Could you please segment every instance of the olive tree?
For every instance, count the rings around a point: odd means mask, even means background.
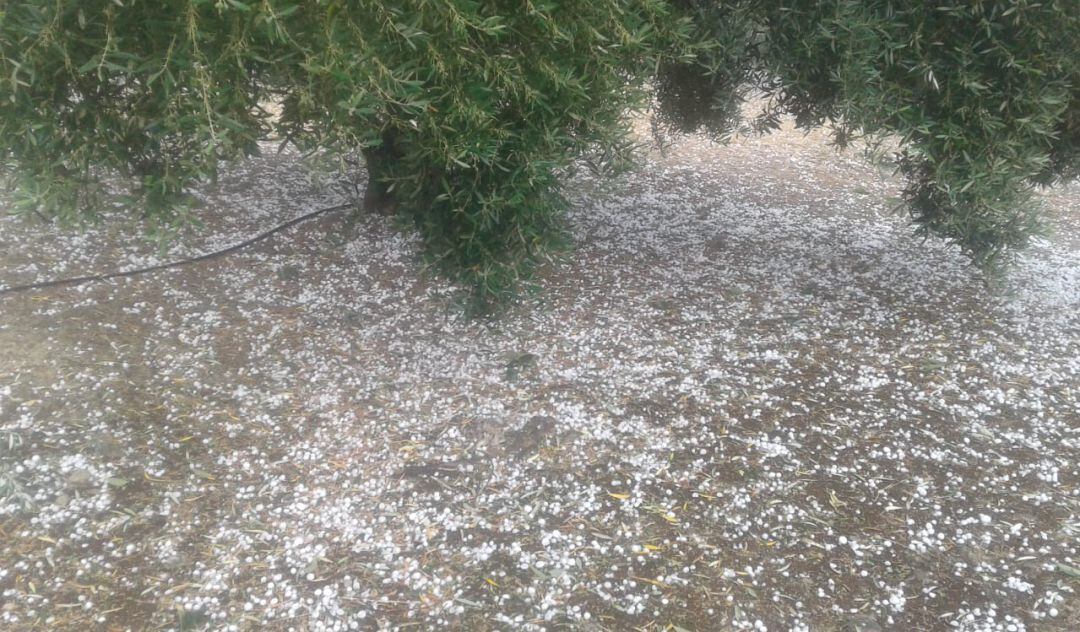
[[[663,0],[407,0],[325,0],[306,2],[291,0],[19,0],[6,3],[0,16],[0,158],[18,190],[17,208],[68,219],[84,219],[113,200],[101,182],[118,175],[133,183],[124,200],[166,231],[187,219],[185,191],[193,182],[214,177],[220,164],[258,152],[259,141],[274,135],[305,150],[362,151],[370,175],[365,203],[412,219],[424,238],[427,254],[440,269],[469,283],[483,303],[503,297],[561,242],[559,172],[587,151],[617,156],[626,145],[627,113],[646,104],[648,71],[684,39],[687,24]]]
[[[830,125],[841,144],[861,136],[898,142],[907,206],[919,231],[951,240],[988,272],[996,271],[1041,228],[1032,188],[1076,176],[1080,166],[1080,14],[1074,1],[952,0],[930,3],[901,0],[326,0],[10,0],[0,6],[0,172],[16,185],[16,210],[78,222],[119,201],[144,214],[158,232],[168,233],[189,219],[187,191],[197,181],[214,178],[220,165],[256,153],[269,137],[311,152],[363,153],[369,175],[365,204],[407,218],[418,228],[434,265],[470,286],[482,305],[504,298],[562,243],[561,174],[587,153],[620,159],[627,152],[629,114],[655,98],[657,130],[682,133],[704,131],[722,140],[736,123],[744,95],[760,92],[769,105],[756,122],[765,131],[789,114],[802,126]]]

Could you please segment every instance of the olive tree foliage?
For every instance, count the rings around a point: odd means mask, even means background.
[[[723,139],[736,123],[745,94],[763,93],[770,104],[756,122],[766,130],[790,113],[801,126],[831,125],[840,143],[862,136],[899,142],[907,208],[920,231],[953,241],[987,271],[994,271],[1041,229],[1032,187],[1074,177],[1080,169],[1080,8],[1075,0],[946,0],[931,3],[900,0],[167,0],[8,0],[0,4],[0,173],[15,183],[16,210],[79,222],[119,203],[142,212],[157,232],[168,234],[189,220],[189,186],[215,177],[220,165],[256,153],[269,137],[309,152],[364,153],[369,174],[366,205],[395,212],[418,227],[431,263],[471,287],[482,305],[504,298],[562,243],[560,175],[590,153],[618,162],[630,146],[627,114],[656,98],[656,128],[662,132],[705,132]]]
[[[776,127],[782,114],[792,115],[803,128],[830,124],[840,145],[862,136],[900,144],[899,167],[907,182],[904,201],[919,232],[953,242],[991,276],[1043,228],[1032,188],[1077,177],[1080,172],[1080,1],[946,0],[935,2],[908,0],[676,0],[681,10],[693,16],[696,40],[712,44],[698,47],[693,62],[667,62],[658,74],[659,119],[667,129],[726,135],[736,122],[742,98],[751,91],[765,96],[769,105],[756,122],[763,129]]]
[[[121,199],[166,231],[186,222],[185,190],[195,181],[214,178],[220,164],[254,154],[270,135],[306,150],[363,151],[369,169],[368,205],[393,209],[419,227],[430,259],[441,269],[471,285],[484,303],[504,297],[562,242],[559,174],[587,152],[620,158],[628,145],[627,112],[646,105],[648,71],[685,41],[689,25],[660,0],[174,0],[12,0],[0,5],[0,160],[17,187],[17,208],[78,221]],[[134,183],[128,192],[111,191],[101,184],[118,178]]]

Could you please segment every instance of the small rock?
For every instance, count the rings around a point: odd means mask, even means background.
[[[109,459],[113,459],[118,458],[123,455],[124,449],[122,443],[112,435],[104,432],[93,433],[88,440],[88,445],[94,452],[103,457]]]
[[[481,418],[472,422],[470,431],[477,449],[489,455],[495,455],[501,453],[504,434],[504,426],[500,421],[490,418]]]
[[[673,297],[654,297],[647,300],[647,305],[652,308],[660,311],[669,312],[675,311],[679,308],[679,304]]]
[[[67,483],[70,487],[78,489],[92,487],[94,484],[94,479],[92,475],[88,470],[80,468],[72,471],[67,477]]]
[[[507,442],[509,449],[517,455],[521,456],[535,452],[550,436],[555,431],[555,420],[549,416],[535,415],[526,422],[521,429],[510,433]]]
[[[704,254],[707,256],[713,257],[721,255],[731,249],[729,242],[726,236],[721,234],[712,237],[705,242],[704,249]]]
[[[507,381],[512,381],[517,379],[524,374],[534,372],[537,367],[539,356],[526,352],[513,355],[505,366],[505,377]]]
[[[175,570],[183,567],[188,563],[184,556],[178,553],[174,553],[161,560],[161,565],[168,569]]]
[[[878,622],[872,617],[863,615],[858,615],[850,618],[844,627],[845,632],[882,632],[882,628]]]
[[[343,320],[346,325],[350,327],[357,327],[365,325],[365,319],[361,313],[354,310],[348,309],[344,311]]]
[[[988,557],[984,548],[972,543],[958,547],[960,553],[967,562],[974,567],[987,561]]]
[[[64,509],[70,502],[70,497],[65,493],[61,492],[54,500],[54,505],[58,508]]]
[[[303,271],[301,267],[296,265],[285,265],[277,271],[277,276],[279,280],[286,281],[294,281],[300,279]]]

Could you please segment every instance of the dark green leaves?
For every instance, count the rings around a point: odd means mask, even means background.
[[[841,144],[861,135],[898,139],[902,144],[901,168],[910,183],[905,196],[917,229],[954,242],[987,272],[995,272],[1040,229],[1031,187],[1077,176],[1080,157],[1080,14],[1074,2],[947,2],[742,0],[734,2],[682,0],[678,3],[693,21],[698,45],[695,59],[663,67],[659,75],[660,119],[668,129],[725,132],[738,117],[732,103],[743,85],[769,96],[770,107],[758,121],[760,130],[775,125],[781,114],[792,114],[803,127],[831,123]]]
[[[186,186],[214,176],[221,161],[240,160],[270,136],[309,151],[366,152],[375,189],[422,232],[431,264],[475,289],[478,304],[490,305],[508,296],[564,243],[560,219],[564,204],[557,175],[580,158],[602,170],[625,165],[633,150],[625,115],[646,105],[652,88],[660,99],[656,128],[660,133],[704,130],[721,139],[730,134],[749,90],[770,96],[771,107],[756,121],[760,130],[772,127],[787,113],[803,126],[833,124],[840,144],[864,134],[901,140],[908,207],[919,230],[951,240],[989,271],[997,268],[1039,228],[1030,188],[1077,175],[1080,170],[1080,15],[1072,2],[966,2],[718,0],[404,1],[189,0],[160,2],[101,0],[10,0],[0,15],[0,169],[18,188],[16,209],[79,221],[111,203],[102,179],[129,183],[122,197],[168,232],[186,220]]]

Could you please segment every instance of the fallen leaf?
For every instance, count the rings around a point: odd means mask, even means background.
[[[637,581],[651,584],[661,588],[665,588],[668,586],[666,584],[657,580],[650,579],[636,576],[630,576],[630,579]]]
[[[118,488],[122,488],[128,485],[131,481],[122,477],[115,477],[109,477],[106,481],[108,485],[114,487]]]

